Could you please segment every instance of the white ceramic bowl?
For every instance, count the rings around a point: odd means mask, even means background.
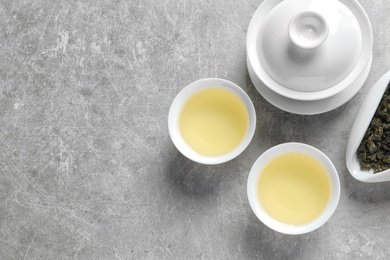
[[[194,82],[185,87],[175,98],[170,108],[168,118],[168,124],[170,136],[175,146],[183,155],[192,160],[204,164],[219,164],[230,160],[236,157],[245,150],[245,149],[249,144],[254,134],[256,125],[256,113],[253,104],[251,100],[244,90],[237,85],[227,80],[216,78],[206,78]],[[192,149],[185,141],[180,133],[179,124],[179,118],[183,105],[187,102],[190,97],[199,91],[208,88],[212,88],[214,87],[223,88],[232,92],[243,102],[247,110],[249,118],[249,126],[244,138],[238,146],[228,153],[218,156],[207,156],[200,154]]]
[[[274,230],[282,233],[295,235],[298,234],[302,234],[310,232],[322,226],[332,215],[337,207],[340,195],[340,183],[337,171],[333,164],[327,156],[319,150],[311,146],[300,143],[285,143],[273,147],[263,153],[256,161],[251,169],[247,183],[247,192],[249,203],[253,211],[260,221],[270,228]],[[302,225],[291,225],[280,222],[272,218],[263,208],[257,197],[256,187],[259,177],[261,176],[262,170],[272,159],[282,154],[291,152],[300,152],[313,157],[323,164],[328,173],[331,180],[331,190],[332,188],[330,199],[326,207],[318,218],[309,223]]]
[[[248,67],[253,71],[251,77],[253,81],[261,81],[271,91],[283,98],[300,101],[315,101],[327,99],[339,95],[344,95],[346,89],[352,86],[359,90],[367,77],[366,72],[371,67],[373,35],[370,22],[362,7],[354,0],[304,0],[300,1],[288,0],[264,0],[253,16],[248,28],[247,41],[247,59]],[[262,87],[254,83],[259,92],[263,95]],[[330,109],[340,106],[335,104]],[[282,101],[276,101],[282,106]]]
[[[379,182],[390,181],[390,170],[379,172],[374,174],[374,170],[366,171],[362,171],[357,157],[357,150],[381,100],[384,93],[390,81],[390,71],[385,74],[376,82],[367,95],[360,108],[353,124],[347,144],[346,153],[346,165],[351,175],[356,179],[363,182]]]

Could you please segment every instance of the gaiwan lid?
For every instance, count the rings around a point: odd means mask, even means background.
[[[350,85],[363,71],[370,59],[372,50],[372,31],[367,17],[356,0],[284,0],[279,3],[268,12],[259,27],[257,38],[257,54],[264,74],[270,78],[271,83],[265,82],[269,87],[280,94],[293,98],[302,99],[317,99],[329,97],[339,92]],[[298,97],[303,92],[309,95],[314,92],[322,94],[317,96]]]

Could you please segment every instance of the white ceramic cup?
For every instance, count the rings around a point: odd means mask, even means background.
[[[250,142],[254,134],[256,125],[256,116],[254,107],[251,100],[244,90],[237,85],[227,80],[216,78],[206,78],[194,82],[185,87],[175,98],[170,108],[168,118],[168,125],[170,136],[175,146],[183,155],[192,160],[199,163],[211,165],[212,164],[219,164],[230,160],[236,157],[246,149]],[[189,98],[202,89],[217,87],[226,89],[238,96],[245,106],[249,117],[249,124],[248,129],[241,143],[228,153],[217,156],[207,156],[200,154],[192,149],[185,141],[180,133],[179,120],[182,108]]]
[[[281,233],[295,235],[307,233],[312,231],[320,227],[327,222],[334,212],[338,203],[340,195],[340,183],[337,171],[330,159],[323,153],[319,150],[311,146],[300,143],[285,143],[273,147],[263,153],[256,161],[251,169],[247,183],[247,192],[249,203],[253,211],[260,221],[270,228]],[[319,217],[308,223],[301,225],[293,225],[280,222],[271,217],[263,208],[257,196],[257,184],[260,176],[261,176],[263,168],[267,165],[269,161],[278,156],[285,153],[290,153],[293,152],[298,152],[306,154],[318,160],[325,168],[331,180],[331,193],[329,201],[327,205],[320,215]]]

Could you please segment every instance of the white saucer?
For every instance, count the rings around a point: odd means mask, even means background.
[[[349,101],[360,89],[363,85],[366,80],[370,70],[372,62],[372,56],[371,56],[368,63],[363,71],[363,73],[357,77],[355,81],[349,86],[341,92],[335,95],[325,99],[310,101],[306,101],[290,99],[286,97],[282,96],[271,90],[258,78],[254,71],[252,66],[248,59],[247,60],[248,71],[251,79],[254,85],[261,95],[270,103],[278,108],[291,113],[305,115],[311,115],[324,113],[333,110]]]

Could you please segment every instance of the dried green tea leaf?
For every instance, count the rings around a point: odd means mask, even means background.
[[[371,137],[367,139],[366,144],[366,148],[370,154],[372,154],[378,151],[378,147],[373,140],[372,135]]]
[[[357,153],[357,157],[360,164],[361,170],[366,171],[373,169],[375,173],[390,169],[390,81],[385,92],[372,119],[358,148]]]

